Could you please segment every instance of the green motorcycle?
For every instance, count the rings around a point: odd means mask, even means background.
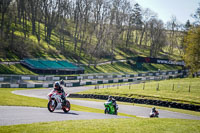
[[[112,102],[105,102],[104,104],[105,108],[104,113],[107,114],[112,114],[117,115],[118,106],[116,104],[116,110]]]

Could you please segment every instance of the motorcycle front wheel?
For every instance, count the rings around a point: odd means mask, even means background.
[[[57,105],[57,102],[55,100],[53,106],[52,104],[52,100],[50,100],[47,105],[48,110],[51,112],[53,112],[55,109]]]
[[[118,115],[118,113],[116,109],[115,111],[115,115]]]
[[[62,108],[65,113],[66,113],[70,111],[70,103],[67,99],[66,101],[66,103]]]

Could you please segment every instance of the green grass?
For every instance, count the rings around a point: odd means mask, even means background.
[[[111,95],[127,97],[138,98],[155,99],[180,102],[192,104],[200,104],[200,78],[186,78],[182,79],[176,79],[160,81],[154,81],[145,83],[145,88],[143,84],[135,84],[130,86],[121,86],[112,88],[96,89],[88,90],[80,93],[88,94],[92,94]],[[159,83],[159,89],[157,90],[158,85]],[[190,86],[190,93],[189,90],[189,84]],[[174,91],[173,88],[173,83],[174,85]],[[144,87],[144,91],[143,88],[143,86]]]
[[[158,69],[163,70],[175,70],[180,69],[182,68],[168,65],[156,64],[152,64],[144,63],[141,68],[137,68],[135,64],[133,64],[131,65],[125,62],[120,62],[116,63],[113,63],[113,66],[112,64],[98,65],[96,69],[92,66],[88,67],[87,65],[85,68],[85,73],[117,73],[121,74],[128,73],[135,73],[147,71],[157,71]]]
[[[46,122],[30,124],[15,125],[9,126],[1,126],[0,131],[0,132],[5,133],[15,132],[16,133],[22,132],[33,133],[37,132],[38,133],[47,133],[45,132],[62,133],[66,132],[75,133],[106,133],[104,132],[111,133],[135,133],[133,132],[140,133],[196,133],[200,132],[200,122],[197,120],[192,120],[170,119],[143,119],[139,118],[135,119],[131,118],[133,119],[113,119],[83,120],[68,121],[54,122]]]
[[[37,75],[35,73],[24,67],[20,64],[10,65],[0,64],[0,74],[24,74],[33,75]]]
[[[30,97],[18,95],[13,94],[12,91],[18,90],[22,90],[26,88],[0,88],[0,105],[7,106],[24,106],[41,107],[47,107],[47,101],[48,103],[47,99],[41,99]]]

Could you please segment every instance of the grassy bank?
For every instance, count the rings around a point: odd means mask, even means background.
[[[37,75],[35,73],[26,68],[20,64],[10,65],[4,64],[0,64],[0,74],[13,74],[28,75]]]
[[[180,102],[192,104],[196,104],[200,105],[200,78],[186,78],[182,79],[175,79],[160,81],[154,81],[141,84],[136,84],[125,86],[118,86],[111,88],[97,89],[93,89],[85,91],[79,93],[86,94],[91,94],[110,95],[121,96],[125,97],[140,98],[152,99],[163,100]]]
[[[164,65],[160,64],[150,64],[146,63],[142,64],[140,68],[137,68],[136,64],[131,64],[131,65],[125,62],[120,62],[111,64],[100,65],[95,68],[93,66],[87,67],[86,65],[85,69],[85,73],[121,73],[119,74],[128,73],[133,73],[149,71],[157,71],[158,69],[163,70],[174,70],[181,69],[181,67],[177,66]]]
[[[174,133],[195,133],[200,132],[200,122],[197,120],[192,120],[170,119],[149,119],[151,118],[145,119],[138,118],[136,119],[114,119],[92,120],[78,120],[74,121],[70,120],[71,121],[53,122],[48,122],[29,124],[16,125],[10,126],[1,126],[0,131],[4,133],[15,132],[15,133],[22,132],[35,133],[33,132],[42,133],[50,132],[59,133],[69,132],[72,133],[105,133],[103,132],[112,133],[134,133],[132,132],[141,133],[167,133],[165,132]]]

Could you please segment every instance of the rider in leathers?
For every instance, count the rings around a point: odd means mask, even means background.
[[[55,82],[54,87],[54,91],[56,91],[56,90],[60,93],[62,93],[61,98],[63,101],[62,105],[65,105],[66,104],[65,93],[64,89],[61,87],[59,82]]]
[[[116,112],[116,105],[117,107],[116,100],[111,96],[108,97],[108,102],[112,102],[112,103],[114,107]]]

